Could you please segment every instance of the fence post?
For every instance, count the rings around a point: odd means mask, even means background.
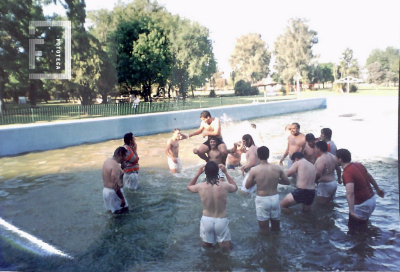
[[[200,100],[200,108],[202,108],[201,101],[201,97]]]
[[[119,116],[119,103],[117,103],[117,116]]]
[[[33,112],[33,108],[31,108],[31,115],[32,123],[34,123],[34,117]]]
[[[78,119],[82,118],[81,117],[81,106],[78,106]]]
[[[220,106],[222,106],[222,97],[220,97]]]

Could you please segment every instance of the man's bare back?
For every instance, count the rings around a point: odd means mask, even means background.
[[[297,173],[297,180],[296,187],[302,189],[307,189],[311,190],[315,189],[315,185],[316,171],[314,165],[304,158],[294,162],[294,163],[291,167],[291,168],[286,171],[286,176],[290,176],[295,173]]]
[[[316,167],[318,174],[319,172],[319,177],[318,182],[330,182],[334,180],[335,180],[335,170],[337,170],[339,166],[336,157],[330,153],[324,153],[316,160],[315,165],[315,169]]]
[[[119,163],[115,160],[115,159],[111,158],[105,161],[103,165],[102,174],[104,187],[112,189],[122,188],[123,187],[123,183],[122,178],[124,174],[124,172],[121,168]]]
[[[283,171],[279,166],[264,162],[260,162],[262,163],[254,167],[250,170],[248,178],[246,182],[246,187],[251,188],[255,184],[257,184],[257,196],[271,196],[277,194],[277,187],[278,183],[289,185],[290,183],[287,177]]]

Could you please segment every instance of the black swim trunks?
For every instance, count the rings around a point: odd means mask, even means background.
[[[217,142],[217,147],[221,144],[225,144],[222,138],[216,138]],[[207,145],[210,150],[211,150],[211,147],[209,141],[210,143],[210,138],[207,138],[209,139],[205,142],[203,144]]]
[[[297,203],[301,203],[307,205],[311,205],[313,202],[315,195],[315,189],[302,189],[296,188],[292,193],[294,199]]]

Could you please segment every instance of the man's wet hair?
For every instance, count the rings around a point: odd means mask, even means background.
[[[332,130],[329,128],[324,128],[321,130],[326,138],[331,139],[332,135]]]
[[[126,133],[124,136],[124,143],[127,145],[129,145],[132,139],[133,135],[133,134],[131,131],[130,133]]]
[[[209,184],[218,186],[219,180],[219,168],[217,164],[213,161],[208,161],[205,167],[206,181]]]
[[[300,124],[298,123],[292,123],[292,125],[296,125],[297,128],[300,129]]]
[[[247,134],[246,134],[244,135],[243,135],[242,139],[246,142],[246,146],[249,147],[253,145],[255,145],[254,141],[251,135]],[[250,145],[247,145],[248,144]]]
[[[251,127],[255,129],[256,129],[256,124],[251,124]]]
[[[328,144],[324,141],[318,141],[316,144],[316,148],[320,149],[323,152],[327,152],[328,150]]]
[[[312,141],[316,139],[314,135],[311,133],[307,133],[305,138],[307,142]]]
[[[257,151],[258,158],[261,160],[267,160],[269,157],[269,150],[266,146],[262,146],[258,148]]]
[[[293,161],[295,161],[296,158],[300,159],[299,160],[303,158],[304,158],[304,156],[302,152],[294,152],[291,157],[290,159]]]
[[[336,151],[336,157],[339,159],[343,159],[341,160],[345,163],[347,163],[351,162],[351,153],[346,149],[340,149]]]
[[[203,117],[204,118],[211,117],[211,116],[210,112],[205,110],[206,111],[204,111],[201,113],[200,118]]]
[[[116,159],[119,156],[125,156],[127,152],[127,150],[123,147],[119,147],[114,151],[114,155],[113,155]]]
[[[180,131],[180,129],[176,128],[174,128],[173,131],[174,134],[176,131]]]

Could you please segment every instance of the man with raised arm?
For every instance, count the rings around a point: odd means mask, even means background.
[[[214,161],[210,161],[204,166],[200,167],[197,174],[188,184],[187,189],[188,190],[193,193],[199,193],[203,207],[203,215],[200,222],[200,234],[202,246],[209,247],[216,243],[223,249],[231,249],[231,236],[229,228],[229,222],[226,209],[228,193],[234,193],[238,189],[236,184],[229,175],[224,165],[217,165]],[[225,175],[228,182],[220,181],[218,173],[220,169]],[[199,177],[204,171],[206,175],[206,181],[196,184]]]
[[[256,184],[250,188],[246,188],[246,184],[250,169],[255,166],[256,166],[260,163],[259,159],[257,155],[257,151],[258,147],[255,144],[253,140],[251,135],[247,134],[245,134],[242,138],[243,145],[247,148],[246,155],[246,163],[245,165],[241,167],[242,174],[244,178],[242,182],[241,190],[248,193],[253,193],[257,190],[257,186]],[[244,173],[248,173],[245,176]]]
[[[203,111],[200,116],[200,118],[202,121],[198,130],[193,133],[189,134],[189,138],[196,135],[202,134],[203,138],[205,137],[214,136],[217,138],[217,149],[221,152],[223,160],[222,160],[225,165],[227,154],[227,148],[222,138],[220,119],[215,117],[213,119],[209,111]],[[207,154],[211,148],[209,142],[209,137],[208,140],[202,144],[200,146],[198,149],[194,149],[194,154],[197,154],[199,157],[207,162],[209,158],[205,155]]]
[[[337,187],[337,183],[342,184],[341,177],[341,170],[335,156],[328,152],[328,147],[326,142],[322,141],[318,141],[316,144],[317,151],[319,156],[315,163],[315,167],[317,171],[316,180],[318,184],[317,191],[317,203],[325,203],[332,200],[335,195]],[[338,180],[336,182],[335,175],[336,170],[337,178]]]
[[[241,160],[241,155],[244,153],[246,153],[246,150],[242,141],[240,141],[236,144],[237,146],[237,150],[233,153],[229,154],[228,152],[227,161],[227,169],[229,170],[233,170],[237,167],[241,167],[242,165],[240,164]]]
[[[184,134],[181,133],[179,129],[175,128],[173,131],[173,136],[169,139],[168,139],[165,152],[168,158],[168,163],[171,173],[179,173],[182,167],[181,161],[179,157],[178,158],[179,148],[179,140],[183,140],[188,138],[188,135]]]
[[[280,166],[268,163],[269,153],[269,149],[264,146],[257,148],[257,155],[260,161],[260,164],[252,168],[249,172],[245,187],[248,189],[252,187],[256,184],[257,186],[257,195],[255,199],[256,213],[260,229],[265,230],[269,230],[269,222],[271,222],[271,230],[280,230],[280,214],[281,212],[279,200],[279,196],[277,192],[277,188],[278,184],[289,185],[290,183],[287,177]]]
[[[383,199],[385,192],[381,190],[375,180],[368,172],[364,166],[360,163],[351,162],[351,153],[346,149],[339,149],[336,153],[336,157],[339,165],[343,168],[343,182],[346,188],[346,193],[349,209],[349,222],[348,224],[349,228],[360,227],[365,227],[368,220],[375,208],[376,204],[376,198],[371,185],[372,184],[377,194]]]
[[[302,210],[306,212],[311,210],[311,204],[313,203],[315,196],[315,188],[316,170],[313,164],[304,158],[303,153],[299,152],[294,152],[291,158],[294,162],[290,169],[289,169],[284,173],[288,176],[295,175],[293,174],[297,173],[297,180],[296,184],[297,188],[291,193],[285,196],[280,203],[281,211],[291,211],[287,208],[298,204],[302,204]]]
[[[298,151],[302,152],[304,148],[305,142],[306,142],[304,134],[300,133],[300,125],[297,123],[293,123],[291,127],[291,135],[288,136],[288,145],[286,150],[282,158],[278,164],[283,165],[283,162],[287,155],[289,155],[288,160],[288,169],[290,168],[293,163],[293,162],[290,158],[293,153]]]
[[[119,213],[128,212],[129,210],[128,204],[124,196],[123,189],[123,183],[122,178],[125,172],[121,169],[120,164],[124,162],[126,157],[126,149],[123,147],[118,147],[115,151],[113,157],[105,161],[103,165],[102,174],[104,188],[103,189],[103,198],[106,210],[115,213]]]
[[[313,134],[309,133],[310,134],[306,134],[306,144],[303,151],[304,157],[306,160],[313,164],[314,164],[318,156],[316,145],[315,147],[316,140],[315,136]]]

